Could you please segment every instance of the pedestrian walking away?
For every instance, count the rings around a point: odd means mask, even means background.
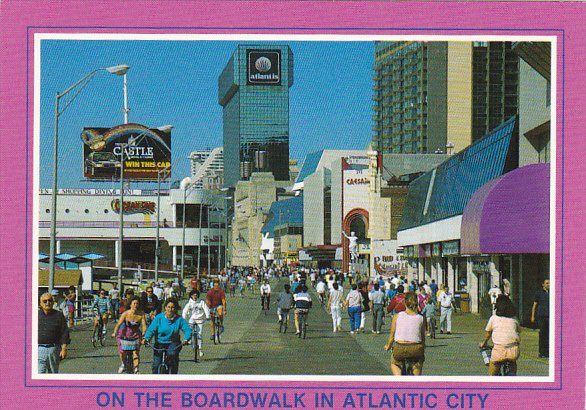
[[[549,293],[550,283],[549,279],[545,279],[542,283],[542,288],[536,292],[532,308],[531,319],[531,324],[536,322],[539,330],[539,357],[544,358],[549,358]]]
[[[361,294],[358,290],[358,287],[355,283],[351,285],[351,290],[346,297],[344,305],[348,310],[349,319],[350,323],[350,333],[355,334],[358,330],[360,326],[361,316],[361,309],[363,300]]]
[[[332,317],[333,328],[333,332],[341,332],[341,317],[342,319],[341,311],[342,305],[343,291],[338,283],[335,281],[329,294],[328,305],[329,311]]]
[[[284,284],[284,291],[280,292],[276,301],[277,307],[277,311],[278,321],[280,325],[280,332],[286,333],[290,310],[294,305],[294,300],[293,295],[290,290],[291,288],[289,284]]]
[[[38,315],[38,373],[58,373],[60,360],[64,360],[67,355],[67,347],[70,342],[69,329],[65,318],[63,312],[53,309],[54,301],[50,293],[43,293],[40,298],[40,303]]]
[[[369,293],[370,305],[373,317],[373,327],[372,332],[376,334],[380,334],[382,328],[384,308],[385,296],[384,292],[380,288],[379,283],[376,283],[373,290]]]

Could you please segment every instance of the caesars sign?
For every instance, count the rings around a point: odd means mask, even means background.
[[[83,160],[83,167],[84,177],[88,179],[103,180],[119,179],[120,175],[122,157],[124,160],[124,179],[149,180],[157,180],[158,171],[169,167],[171,162],[171,137],[170,132],[166,132],[156,129],[151,129],[139,124],[124,124],[111,128],[84,128],[80,137],[84,143]],[[168,179],[170,175],[170,170],[161,175],[163,180]]]
[[[247,85],[281,85],[281,50],[247,50]]]

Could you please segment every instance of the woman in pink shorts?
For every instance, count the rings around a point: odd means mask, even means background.
[[[503,295],[499,295],[496,301],[495,308],[495,313],[489,320],[485,330],[486,331],[484,340],[479,344],[483,349],[492,337],[493,347],[488,370],[489,376],[495,376],[499,374],[501,366],[505,361],[509,361],[509,369],[510,375],[517,375],[517,360],[520,354],[519,346],[520,342],[520,325],[518,321],[515,317],[516,312],[513,304],[507,296]]]

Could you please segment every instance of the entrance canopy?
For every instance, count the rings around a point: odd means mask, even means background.
[[[550,164],[534,164],[519,168],[488,182],[476,191],[466,206],[462,217],[461,232],[461,254],[469,255],[480,254],[504,254],[549,253],[550,219]]]
[[[62,287],[77,286],[81,285],[83,281],[81,270],[56,270],[54,280],[54,286],[62,288]],[[39,270],[38,283],[39,287],[47,287],[48,285],[49,271],[43,270]]]

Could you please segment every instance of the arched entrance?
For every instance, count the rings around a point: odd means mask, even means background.
[[[369,227],[369,213],[365,209],[359,208],[355,208],[347,213],[343,221],[342,229],[348,236],[353,231],[358,238],[358,244],[363,243],[367,238]],[[349,243],[348,239],[342,235],[343,262],[342,264],[344,272],[349,272],[350,266],[350,255],[348,247]]]

